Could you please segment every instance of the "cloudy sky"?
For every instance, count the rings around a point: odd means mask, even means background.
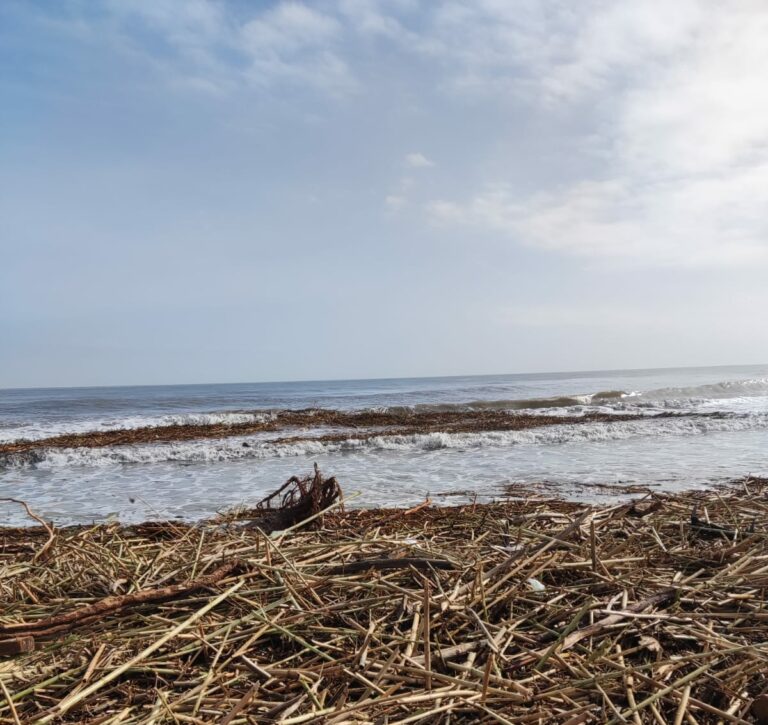
[[[317,0],[305,3],[208,0],[4,0],[0,5],[0,387],[273,380],[514,372],[767,362],[768,358],[768,5],[762,0],[709,1],[483,0]]]

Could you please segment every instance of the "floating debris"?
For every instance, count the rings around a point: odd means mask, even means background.
[[[650,415],[593,413],[574,416],[540,415],[512,412],[506,410],[420,411],[400,409],[348,411],[327,409],[284,410],[254,414],[254,420],[243,422],[190,423],[62,434],[38,439],[0,442],[0,465],[11,465],[13,461],[26,460],[33,463],[51,449],[85,448],[89,449],[116,446],[168,443],[206,439],[217,439],[283,431],[283,436],[270,439],[272,444],[288,444],[310,440],[318,442],[335,442],[345,440],[365,440],[379,436],[424,434],[436,432],[457,433],[524,430],[554,425],[601,423],[667,418],[723,418],[720,412],[684,414],[672,411]],[[306,429],[325,429],[324,433],[307,437]],[[250,448],[254,444],[244,440],[241,447]]]

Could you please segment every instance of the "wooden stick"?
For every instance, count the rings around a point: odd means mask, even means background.
[[[35,647],[35,641],[33,637],[28,635],[21,635],[10,639],[0,640],[0,656],[10,656],[33,651]]]
[[[30,633],[40,637],[40,630],[50,630],[56,628],[75,626],[79,621],[101,617],[124,609],[152,603],[157,603],[184,596],[214,585],[229,575],[239,566],[239,562],[231,562],[221,566],[210,574],[191,582],[167,586],[160,589],[145,590],[126,595],[107,597],[93,604],[85,606],[64,614],[40,619],[36,621],[0,625],[0,634],[8,634],[18,632]]]
[[[245,581],[241,580],[204,606],[141,652],[91,685],[64,699],[51,709],[49,713],[38,721],[40,725],[44,725],[65,714],[73,707],[111,682],[146,658],[197,621],[236,591],[243,585]]]
[[[392,570],[412,567],[422,570],[438,569],[443,570],[454,570],[458,568],[455,563],[442,559],[433,559],[404,557],[402,558],[374,559],[366,559],[335,566],[325,571],[329,575],[351,574],[371,569],[382,570]]]

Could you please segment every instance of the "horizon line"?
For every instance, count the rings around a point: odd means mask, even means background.
[[[766,362],[759,363],[732,363],[712,365],[689,365],[629,368],[601,368],[572,370],[493,373],[473,373],[446,375],[424,375],[347,378],[308,378],[284,380],[243,381],[229,382],[162,383],[109,384],[99,385],[22,386],[2,387],[0,391],[101,389],[116,388],[186,387],[198,387],[223,385],[268,385],[314,383],[365,382],[404,380],[421,380],[450,379],[470,377],[482,378],[536,375],[561,375],[653,371],[768,366]]]

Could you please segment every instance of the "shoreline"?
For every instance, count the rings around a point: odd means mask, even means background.
[[[413,716],[436,722],[511,722],[594,723],[635,719],[672,722],[687,712],[698,722],[752,722],[752,708],[760,706],[767,646],[765,602],[768,585],[768,479],[747,478],[715,490],[650,494],[633,502],[601,506],[537,496],[487,504],[334,511],[291,530],[268,534],[244,524],[255,512],[237,512],[194,525],[163,521],[128,527],[115,523],[57,529],[52,538],[43,527],[0,529],[0,589],[7,604],[0,618],[0,640],[26,640],[31,650],[0,659],[0,672],[18,718],[25,721],[150,723],[158,718],[172,722],[264,722],[303,723],[397,721]],[[7,698],[0,697],[0,718],[12,717]]]

